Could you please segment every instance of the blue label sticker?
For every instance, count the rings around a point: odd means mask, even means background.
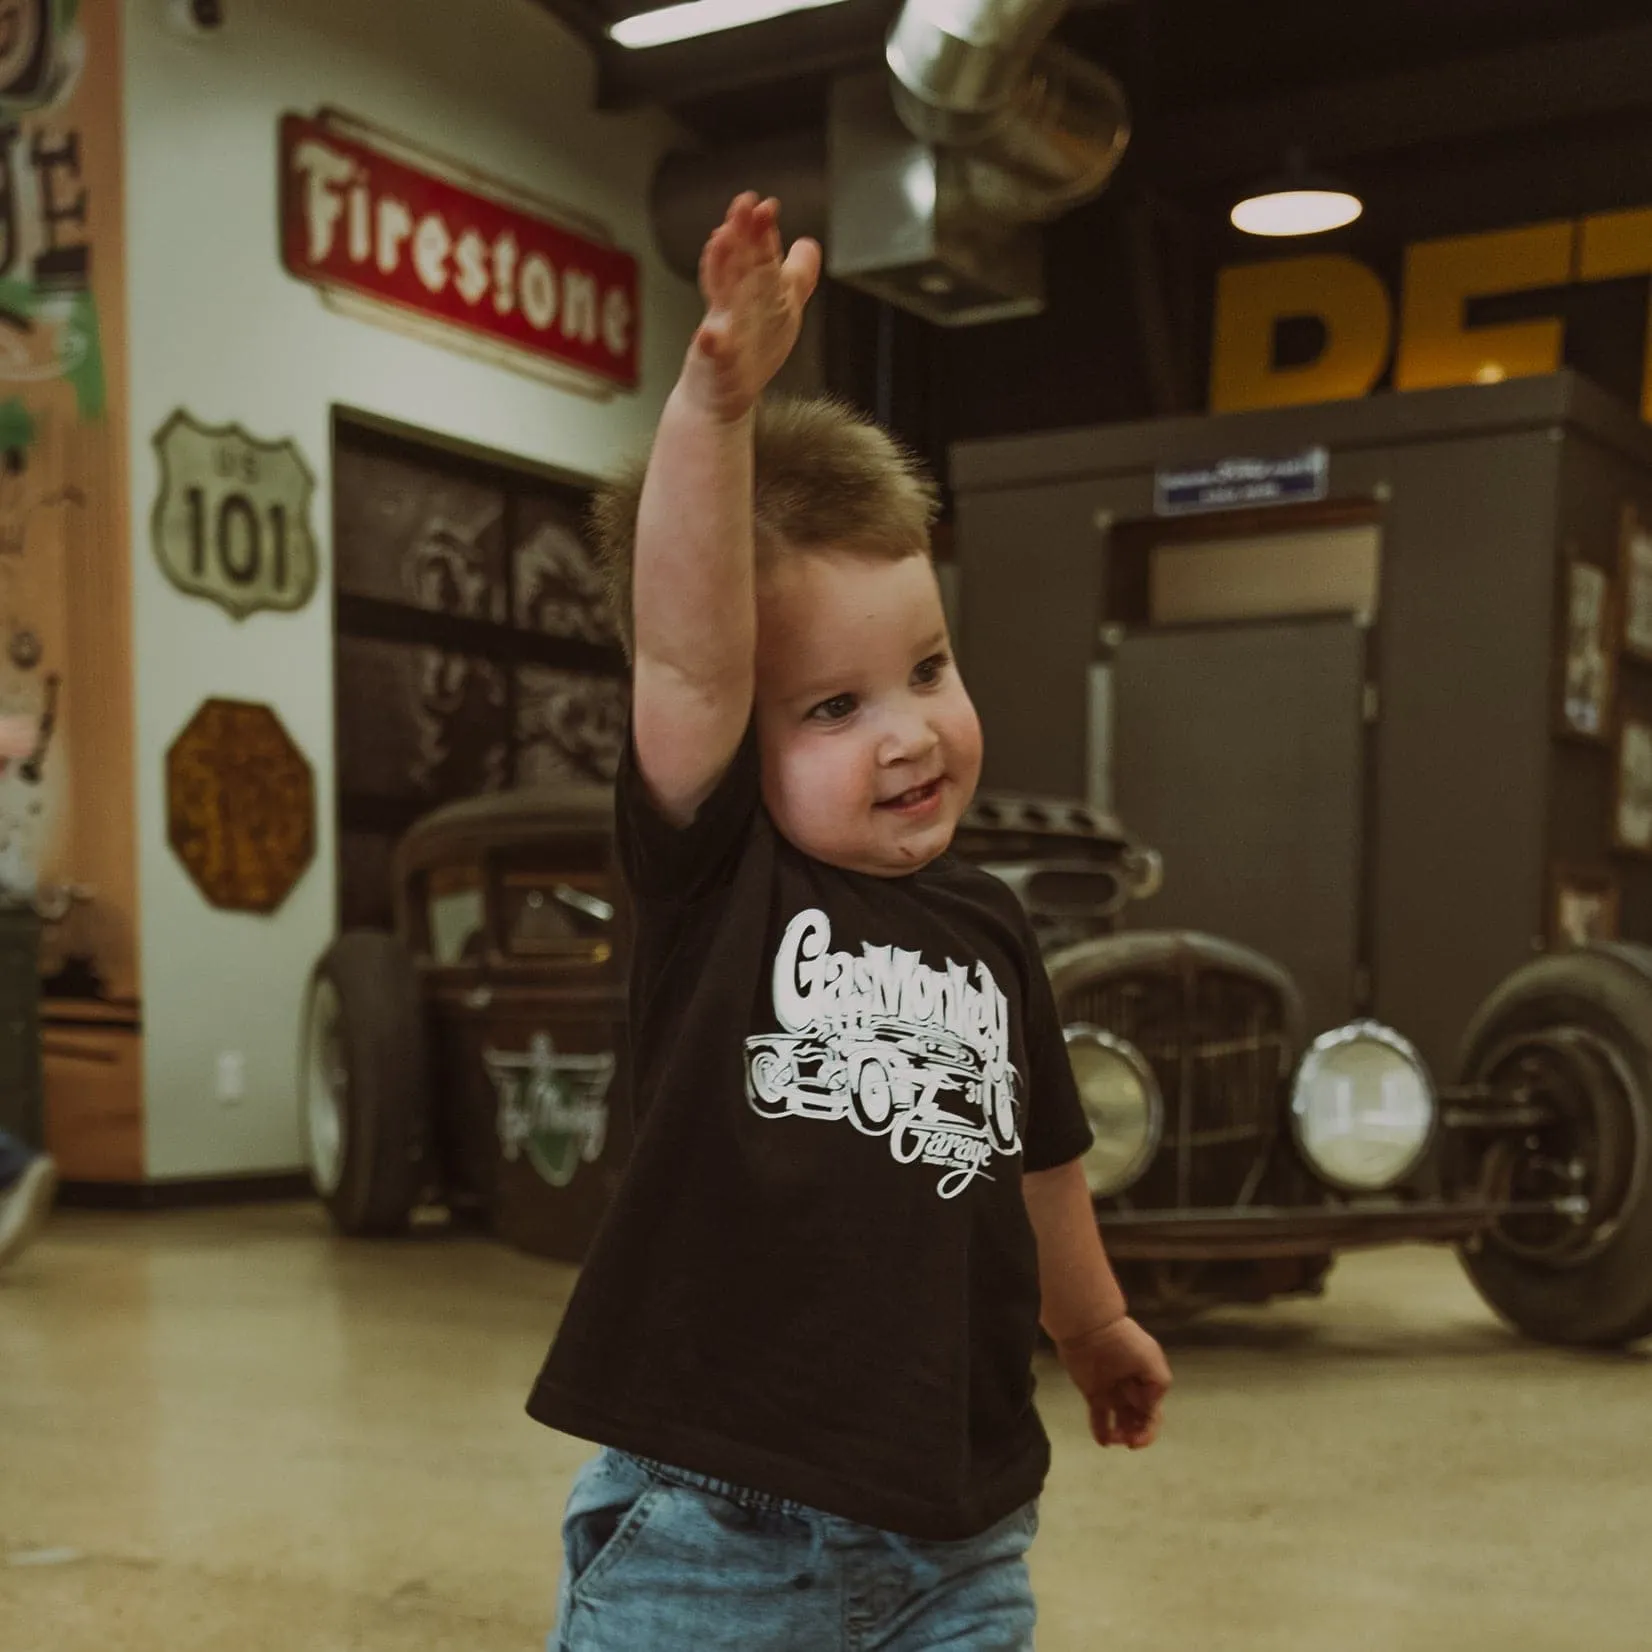
[[[1328,451],[1322,446],[1282,459],[1230,458],[1196,469],[1159,471],[1155,474],[1155,513],[1164,516],[1317,500],[1326,497],[1328,485]]]

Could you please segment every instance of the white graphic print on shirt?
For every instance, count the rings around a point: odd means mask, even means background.
[[[830,951],[831,920],[817,908],[794,916],[783,936],[773,967],[773,1007],[782,1032],[746,1038],[747,1094],[753,1109],[766,1119],[790,1116],[849,1123],[867,1136],[887,1136],[894,1160],[945,1168],[936,1190],[944,1200],[959,1196],[977,1176],[992,1179],[987,1168],[995,1153],[1009,1156],[1021,1152],[1016,1106],[1019,1076],[1010,1061],[1008,1003],[984,963],[969,967],[949,960],[943,971],[928,967],[917,952],[862,944],[860,954]]]

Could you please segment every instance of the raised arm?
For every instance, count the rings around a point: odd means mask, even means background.
[[[752,424],[756,402],[795,344],[804,307],[818,279],[821,252],[814,242],[801,238],[783,260],[776,201],[738,196],[701,254],[700,283],[707,310],[660,420],[639,503],[633,574],[634,673],[633,726],[639,772],[665,817],[686,825],[709,794],[736,751],[750,717],[754,688],[755,627]]]

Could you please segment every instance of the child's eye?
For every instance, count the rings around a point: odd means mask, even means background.
[[[931,686],[940,681],[950,663],[950,657],[944,653],[938,653],[922,660],[914,670],[914,681],[921,686]]]
[[[846,693],[831,697],[812,708],[808,714],[808,719],[828,723],[840,722],[853,714],[857,707],[857,701],[855,695]]]

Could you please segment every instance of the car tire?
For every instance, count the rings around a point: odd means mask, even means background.
[[[1465,1269],[1483,1298],[1506,1320],[1533,1339],[1562,1345],[1618,1347],[1652,1335],[1652,948],[1605,945],[1545,955],[1513,973],[1487,999],[1464,1036],[1459,1070],[1465,1083],[1476,1084],[1519,1073],[1519,1062],[1557,1061],[1555,1093],[1562,1096],[1556,1124],[1492,1145],[1507,1167],[1511,1191],[1548,1191],[1538,1177],[1584,1172],[1579,1188],[1594,1208],[1569,1234],[1561,1217],[1502,1221],[1460,1248]],[[1557,1081],[1571,1071],[1572,1093]]]
[[[393,934],[355,930],[339,937],[316,964],[308,990],[301,1055],[301,1124],[311,1182],[340,1232],[353,1236],[390,1235],[404,1230],[419,1190],[429,1122],[425,1035],[417,977],[407,947]]]
[[[888,1131],[895,1112],[894,1084],[887,1066],[876,1058],[864,1061],[856,1072],[851,1089],[851,1104],[855,1119],[862,1131],[871,1135],[881,1135]]]
[[[746,1066],[748,1099],[755,1111],[765,1118],[779,1118],[789,1110],[789,1094],[787,1080],[792,1064],[778,1052],[760,1047],[748,1050]]]

